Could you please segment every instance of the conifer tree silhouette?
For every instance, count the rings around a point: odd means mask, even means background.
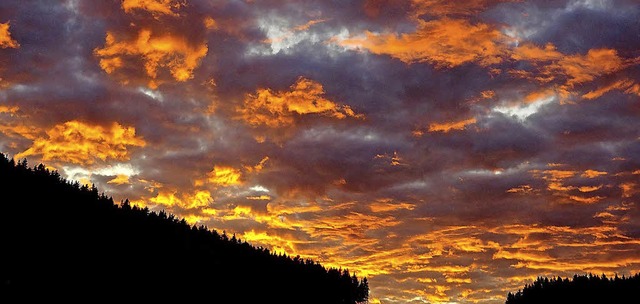
[[[629,277],[621,277],[608,278],[603,274],[599,276],[590,273],[586,275],[574,275],[572,279],[558,277],[549,279],[540,277],[531,284],[527,284],[523,289],[515,293],[508,293],[507,296],[506,304],[554,303],[632,303],[637,299],[640,288],[640,273],[634,275]]]
[[[186,221],[164,211],[157,212],[134,206],[126,199],[117,205],[107,196],[95,187],[67,181],[41,164],[30,169],[26,159],[16,162],[0,153],[0,241],[2,253],[0,268],[0,303],[59,302],[123,302],[140,301],[145,303],[158,301],[163,302],[174,300],[179,303],[197,300],[214,303],[308,303],[312,304],[359,303],[367,300],[369,290],[368,281],[349,274],[348,270],[328,269],[311,260],[304,260],[298,256],[294,258],[259,247],[255,247],[233,235],[230,240],[225,231],[221,234],[204,226],[190,226]]]

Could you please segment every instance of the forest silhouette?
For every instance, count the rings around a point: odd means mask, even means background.
[[[605,275],[599,276],[591,274],[585,275],[574,275],[573,279],[558,277],[552,279],[540,277],[531,284],[527,284],[523,289],[514,294],[510,292],[507,296],[506,304],[560,303],[635,303],[638,299],[640,288],[640,273],[627,277],[619,277],[616,275],[612,278],[607,278]]]
[[[99,193],[97,188],[65,180],[55,171],[49,171],[43,164],[30,168],[26,160],[16,163],[0,153],[0,201],[2,255],[0,299],[11,300],[3,303],[63,300],[67,302],[128,302],[175,301],[179,303],[196,300],[206,303],[359,303],[367,300],[369,290],[367,278],[360,279],[347,270],[331,268],[327,269],[315,261],[275,253],[203,226],[191,226],[184,220],[163,211],[156,212],[130,205],[127,200],[116,206],[111,198]]]

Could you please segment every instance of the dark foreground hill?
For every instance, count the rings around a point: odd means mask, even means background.
[[[563,279],[560,277],[550,279],[548,278],[539,278],[533,283],[525,286],[523,290],[519,291],[516,294],[508,293],[506,304],[560,303],[580,303],[584,304],[597,303],[638,303],[640,296],[640,273],[630,277],[620,277],[608,278],[604,275],[600,276],[595,276],[591,274],[581,276],[575,275],[571,280],[567,278]]]
[[[314,261],[278,255],[203,227],[190,226],[184,221],[163,212],[157,213],[125,204],[114,205],[112,199],[100,194],[97,189],[68,182],[42,165],[30,169],[25,161],[17,164],[0,154],[0,303],[23,303],[59,300],[69,303],[119,302],[126,303],[137,301],[147,303],[153,301],[183,303],[194,301],[201,303],[356,303],[368,298],[368,283],[345,270],[327,269]]]

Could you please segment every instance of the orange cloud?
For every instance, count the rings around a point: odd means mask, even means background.
[[[590,169],[585,171],[584,172],[581,176],[581,177],[592,178],[590,179],[595,178],[599,176],[606,175],[609,173],[601,171],[593,170]]]
[[[583,186],[578,188],[579,191],[584,193],[596,191],[602,188],[602,185],[598,185],[600,186]]]
[[[640,96],[640,92],[636,92],[638,91],[633,89],[639,84],[635,84],[633,80],[629,79],[623,79],[615,82],[606,86],[601,87],[596,90],[585,93],[582,97],[586,99],[594,99],[598,98],[607,93],[613,90],[620,90],[628,94],[635,94]]]
[[[556,95],[556,94],[555,90],[551,89],[544,89],[542,90],[533,92],[528,94],[524,99],[525,103],[529,104],[533,103],[550,98],[551,98]]]
[[[411,0],[412,4],[415,10],[414,15],[416,17],[427,14],[434,16],[471,15],[485,10],[490,4],[502,2],[516,2],[520,0],[471,0],[461,1],[439,0]]]
[[[495,91],[491,90],[486,90],[481,92],[481,97],[485,99],[490,99],[495,97],[496,96]]]
[[[309,29],[313,25],[325,22],[330,19],[318,19],[314,20],[311,20],[304,24],[299,26],[297,26],[293,29],[296,31],[305,31]]]
[[[600,196],[590,197],[570,196],[569,195],[569,199],[570,199],[577,202],[587,204],[593,204],[598,202],[603,199],[605,198]]]
[[[182,193],[180,194],[176,191],[169,191],[161,190],[156,196],[149,199],[149,203],[150,202],[154,204],[159,205],[170,207],[174,207],[175,206],[187,209],[192,209],[204,207],[208,206],[213,200],[209,191],[203,190],[198,190],[193,193]],[[138,203],[136,201],[131,203]]]
[[[340,42],[342,46],[359,47],[366,49],[375,54],[388,55],[409,64],[419,62],[428,62],[440,67],[455,67],[470,62],[476,62],[482,66],[486,66],[502,62],[505,52],[504,45],[498,42],[506,38],[499,31],[487,24],[480,23],[472,25],[468,20],[443,18],[438,20],[424,21],[419,20],[418,29],[413,33],[403,34],[399,36],[395,34],[377,34],[366,32],[365,37],[347,39]]]
[[[235,168],[223,166],[219,166],[215,165],[213,170],[208,175],[208,181],[212,183],[217,185],[224,186],[236,185],[241,184],[241,172]]]
[[[38,133],[40,132],[37,128],[30,126],[22,125],[18,123],[12,123],[0,122],[0,132],[8,137],[13,138],[19,138],[21,137],[29,139],[34,140],[38,137]]]
[[[522,186],[515,187],[508,190],[507,189],[507,193],[529,194],[534,191],[532,187],[529,185],[520,185]]]
[[[0,105],[0,114],[9,114],[13,116],[13,114],[15,114],[19,111],[19,107],[15,106],[10,106]]]
[[[264,168],[264,167],[269,160],[269,156],[265,156],[259,163],[254,166],[244,166],[244,167],[247,171],[248,172],[261,172]]]
[[[213,18],[208,16],[204,20],[204,24],[206,28],[210,30],[214,30],[219,28],[218,22],[214,19]]]
[[[570,178],[576,175],[576,171],[562,170],[546,170],[542,172],[545,174],[545,179],[554,181],[563,179]]]
[[[208,48],[205,43],[194,45],[188,42],[183,37],[173,36],[169,34],[154,36],[150,30],[141,30],[138,34],[137,38],[131,40],[121,39],[120,42],[114,33],[108,32],[105,39],[105,46],[94,50],[95,56],[99,58],[101,68],[110,75],[124,66],[124,58],[141,59],[147,76],[151,78],[149,85],[151,87],[157,87],[158,68],[167,68],[176,81],[183,82],[193,78],[193,70],[198,67],[202,58],[207,54]]]
[[[296,241],[291,239],[276,235],[270,234],[267,232],[256,232],[254,229],[244,233],[240,237],[256,246],[267,244],[272,248],[272,250],[278,253],[293,254],[298,252],[296,245],[300,241]]]
[[[357,114],[347,105],[340,105],[324,97],[324,89],[321,83],[301,77],[290,87],[290,91],[284,91],[275,92],[269,89],[260,89],[253,95],[247,95],[241,108],[237,108],[240,114],[240,118],[249,124],[255,126],[263,125],[269,127],[274,128],[293,125],[297,116],[311,114],[315,114],[339,119],[343,119],[348,117],[359,118],[364,118],[362,114]]]
[[[610,49],[591,49],[584,55],[579,54],[571,55],[565,55],[557,51],[553,44],[548,44],[543,48],[530,44],[525,44],[515,49],[511,55],[512,59],[530,61],[537,65],[541,65],[539,73],[534,75],[521,71],[523,77],[531,77],[543,82],[547,82],[560,77],[567,77],[565,86],[569,87],[594,80],[598,76],[610,74],[623,68],[629,64],[623,58],[619,57],[616,50]]]
[[[11,35],[9,31],[10,23],[8,22],[6,23],[0,23],[0,48],[19,48],[20,44],[15,40],[11,37]]]
[[[548,61],[557,60],[563,57],[563,54],[556,50],[556,46],[551,43],[546,44],[544,48],[541,48],[531,43],[526,43],[519,46],[515,49],[511,55],[513,59],[521,61],[521,60],[528,61]]]
[[[150,12],[154,14],[177,15],[174,11],[174,9],[178,9],[183,5],[175,1],[169,0],[122,0],[122,8],[126,13],[130,13],[134,10],[138,9]]]
[[[428,132],[440,132],[447,133],[453,130],[463,130],[469,125],[474,124],[477,122],[476,118],[472,118],[464,120],[451,122],[437,123],[433,123],[429,125]]]
[[[623,193],[622,192],[622,197],[625,198],[629,198],[638,193],[640,193],[640,189],[638,189],[637,184],[632,182],[627,182],[629,183],[623,183],[619,185],[619,186]]]
[[[129,176],[124,174],[120,174],[111,180],[106,183],[111,184],[122,185],[125,184],[130,184]]]
[[[129,160],[129,154],[128,147],[144,147],[146,143],[142,138],[136,136],[134,127],[124,127],[117,123],[113,123],[110,127],[106,128],[98,125],[92,125],[77,121],[69,121],[62,124],[57,125],[46,132],[46,136],[35,139],[31,147],[25,151],[15,155],[16,158],[21,158],[33,155],[42,155],[42,160],[57,160],[61,161],[87,165],[92,164],[98,159],[104,161],[111,159],[114,160]]]
[[[247,199],[252,200],[271,200],[272,198],[268,195],[262,195],[258,196],[250,196],[246,197]]]
[[[590,81],[594,79],[598,76],[611,73],[621,69],[624,65],[624,60],[617,55],[617,51],[612,49],[590,49],[586,55],[581,55],[567,56],[560,60],[556,66],[552,66],[552,69],[562,70],[570,78],[567,83],[569,86]]]
[[[401,210],[411,210],[415,209],[415,205],[408,203],[402,202],[398,203],[394,202],[390,199],[383,199],[372,203],[369,206],[372,212],[376,213],[383,212],[387,212]]]

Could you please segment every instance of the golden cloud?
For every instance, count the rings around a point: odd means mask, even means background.
[[[108,181],[107,183],[110,184],[122,185],[125,184],[130,184],[129,176],[124,174],[120,174],[113,178],[113,179]]]
[[[13,106],[0,105],[0,129],[0,133],[7,137],[7,138],[20,139],[24,138],[32,140],[38,137],[40,130],[33,126],[26,125],[27,120],[27,116],[21,112],[19,107]],[[17,142],[10,142],[9,144],[12,149],[17,146]]]
[[[606,172],[594,170],[588,169],[589,170],[585,170],[583,174],[580,176],[592,179],[603,175],[607,175],[608,173]]]
[[[206,43],[194,45],[188,42],[184,37],[174,36],[167,34],[154,36],[151,31],[146,29],[140,31],[135,39],[125,39],[116,37],[116,34],[112,32],[107,32],[105,40],[105,46],[94,50],[95,56],[99,58],[101,67],[106,73],[111,74],[123,67],[125,58],[138,59],[142,61],[146,75],[151,78],[149,85],[151,88],[157,87],[158,70],[161,68],[167,68],[176,81],[183,82],[193,78],[193,72],[199,65],[202,58],[206,56],[208,48]]]
[[[589,197],[573,196],[569,196],[569,200],[570,199],[579,203],[589,204],[593,204],[598,202],[603,199],[605,198],[600,196]]]
[[[468,20],[443,18],[438,20],[424,21],[420,20],[417,30],[413,33],[403,34],[399,36],[395,34],[378,34],[366,32],[364,38],[353,38],[340,41],[341,45],[351,47],[361,47],[375,54],[389,55],[406,63],[428,62],[440,67],[455,67],[466,63],[473,62],[486,66],[502,62],[506,51],[504,45],[499,42],[506,39],[499,31],[487,24],[480,23],[472,24]]]
[[[212,171],[208,175],[208,181],[214,184],[222,186],[226,186],[237,185],[241,184],[241,175],[242,177],[241,171],[232,167],[220,166],[216,165]]]
[[[290,88],[290,91],[279,91],[275,92],[269,89],[260,89],[254,94],[246,95],[243,106],[238,109],[241,119],[253,126],[258,126],[262,125],[273,128],[288,126],[293,125],[298,117],[302,115],[315,114],[339,119],[343,119],[348,117],[359,118],[364,118],[364,115],[357,114],[347,105],[340,105],[324,97],[325,93],[322,84],[304,77],[300,77]]]
[[[638,89],[634,89],[639,86],[633,80],[629,79],[623,79],[617,81],[613,83],[599,88],[593,91],[591,91],[581,96],[586,99],[594,99],[598,98],[607,93],[613,90],[619,90],[624,92],[628,94],[634,94],[640,96],[640,92]]]
[[[370,204],[369,207],[372,212],[376,213],[383,212],[387,212],[401,210],[413,210],[415,207],[415,205],[409,203],[401,202],[398,203],[394,202],[390,199],[381,199]]]
[[[55,126],[46,132],[46,136],[42,137],[36,138],[30,148],[22,152],[15,155],[16,158],[21,158],[33,155],[42,155],[42,160],[56,160],[73,163],[89,165],[94,163],[98,159],[103,161],[110,160],[129,160],[129,154],[128,147],[144,147],[146,143],[142,138],[136,136],[134,127],[124,127],[117,123],[113,123],[110,127],[105,127],[97,125],[92,125],[78,121],[69,121]]]
[[[576,55],[563,57],[557,64],[551,66],[551,70],[562,70],[569,78],[567,84],[571,86],[573,85],[590,81],[601,75],[605,75],[617,71],[624,67],[624,60],[617,55],[617,51],[612,49],[590,49],[586,55]]]
[[[584,55],[578,54],[570,55],[566,55],[559,52],[554,45],[550,43],[541,48],[533,44],[527,43],[515,49],[511,55],[512,59],[519,60],[530,61],[536,65],[540,66],[540,70],[538,74],[530,74],[524,71],[514,72],[513,74],[528,78],[533,78],[542,82],[548,82],[559,77],[566,77],[565,90],[576,85],[594,80],[598,76],[610,74],[628,66],[629,62],[618,56],[617,50],[611,49],[591,49]]]
[[[11,35],[9,31],[10,23],[8,22],[6,23],[0,23],[0,48],[19,48],[20,44],[15,40],[11,37]]]
[[[526,194],[530,194],[534,192],[534,188],[529,185],[520,185],[520,186],[512,188],[506,191],[508,193]]]
[[[254,166],[250,166],[248,165],[243,167],[248,171],[246,172],[261,172],[264,168],[266,164],[269,160],[269,156],[265,156],[259,163]]]
[[[296,249],[296,243],[300,242],[281,236],[270,234],[267,232],[257,232],[254,230],[250,230],[250,231],[243,233],[241,237],[255,245],[261,245],[265,244],[270,246],[274,252],[281,253],[289,254],[290,255],[300,251]]]
[[[197,190],[193,193],[178,193],[178,191],[161,190],[156,196],[148,199],[148,201],[154,204],[169,207],[179,207],[187,209],[192,209],[206,207],[213,201],[213,199],[209,191],[203,190]],[[136,204],[137,202],[131,202]]]
[[[602,188],[602,185],[598,185],[600,186],[583,186],[578,188],[579,191],[584,193],[596,191]]]
[[[176,16],[177,14],[173,9],[179,9],[183,4],[176,1],[168,0],[122,0],[122,8],[126,13],[130,13],[134,10],[138,9],[150,12],[154,14],[160,14]]]
[[[521,61],[547,61],[558,60],[562,58],[563,54],[558,51],[555,46],[551,43],[546,44],[544,48],[541,48],[531,43],[526,43],[521,45],[516,48],[511,55],[513,59]]]
[[[437,123],[433,123],[429,125],[428,132],[440,132],[447,133],[453,130],[464,130],[469,125],[475,124],[477,122],[476,118],[471,118],[459,121]]]
[[[471,15],[482,11],[492,4],[502,2],[515,2],[520,0],[471,0],[461,1],[439,0],[411,0],[414,10],[414,16],[417,17],[426,14],[434,16]]]
[[[15,106],[10,106],[0,105],[0,114],[9,114],[13,116],[15,114],[19,111],[19,107]]]
[[[622,192],[622,197],[625,198],[629,198],[640,192],[640,189],[638,189],[637,184],[632,182],[626,182],[628,183],[623,183],[619,185],[619,186],[623,193]]]

